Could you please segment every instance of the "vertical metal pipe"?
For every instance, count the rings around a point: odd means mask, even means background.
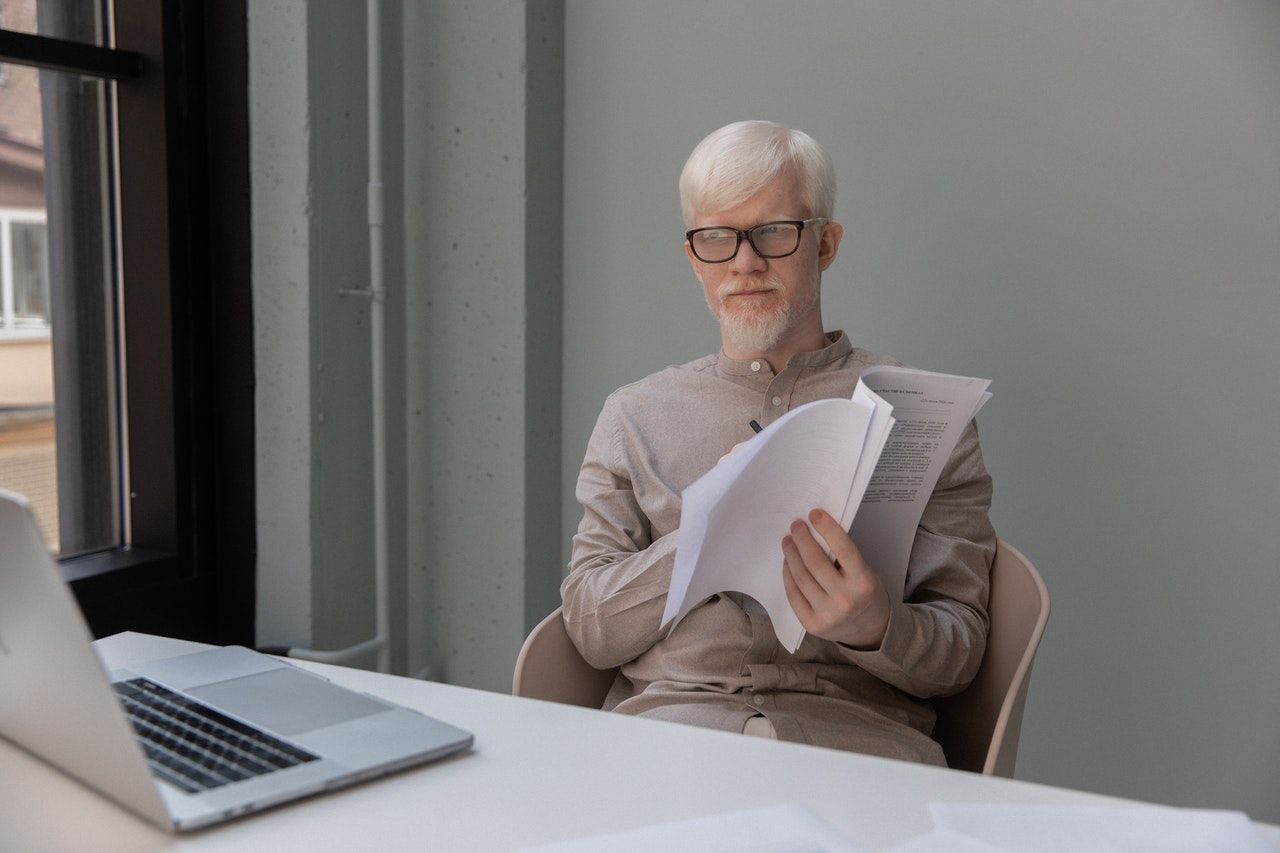
[[[368,209],[370,265],[370,302],[374,518],[375,526],[375,574],[376,630],[381,642],[378,654],[378,670],[389,672],[389,592],[387,493],[385,373],[385,287],[383,261],[383,220],[381,67],[380,0],[367,0],[368,80],[368,138],[369,160]]]

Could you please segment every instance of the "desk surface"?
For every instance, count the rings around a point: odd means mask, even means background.
[[[0,778],[6,781],[0,803],[0,847],[8,850],[183,851],[322,850],[503,850],[785,802],[799,802],[862,844],[878,850],[931,831],[929,802],[990,802],[1102,804],[1126,802],[1073,791],[653,721],[346,668],[295,661],[349,688],[376,694],[474,731],[477,743],[471,752],[340,792],[323,795],[187,836],[170,836],[150,826],[9,744],[0,740]],[[95,644],[107,667],[197,650],[196,644],[135,634],[120,634]],[[1259,825],[1266,838],[1280,849],[1280,828]]]

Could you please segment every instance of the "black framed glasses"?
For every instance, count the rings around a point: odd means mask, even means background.
[[[729,261],[736,256],[744,238],[749,242],[756,254],[762,258],[775,259],[786,257],[794,253],[798,248],[804,228],[827,223],[826,218],[812,218],[804,220],[785,220],[762,223],[744,231],[724,226],[711,226],[691,230],[684,234],[696,258],[705,263],[720,263]]]

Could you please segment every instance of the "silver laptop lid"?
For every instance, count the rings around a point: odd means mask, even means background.
[[[27,503],[21,496],[0,489],[0,734],[155,824],[171,826],[171,820],[154,785],[147,763],[90,643],[92,638],[71,595],[47,549]]]

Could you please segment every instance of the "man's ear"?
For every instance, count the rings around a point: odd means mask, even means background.
[[[693,254],[688,239],[683,244],[683,248],[695,276],[701,284],[702,282],[702,277],[696,257]]]
[[[825,271],[835,260],[843,234],[843,227],[840,223],[832,221],[827,223],[823,226],[819,239],[818,251],[819,271]]]

